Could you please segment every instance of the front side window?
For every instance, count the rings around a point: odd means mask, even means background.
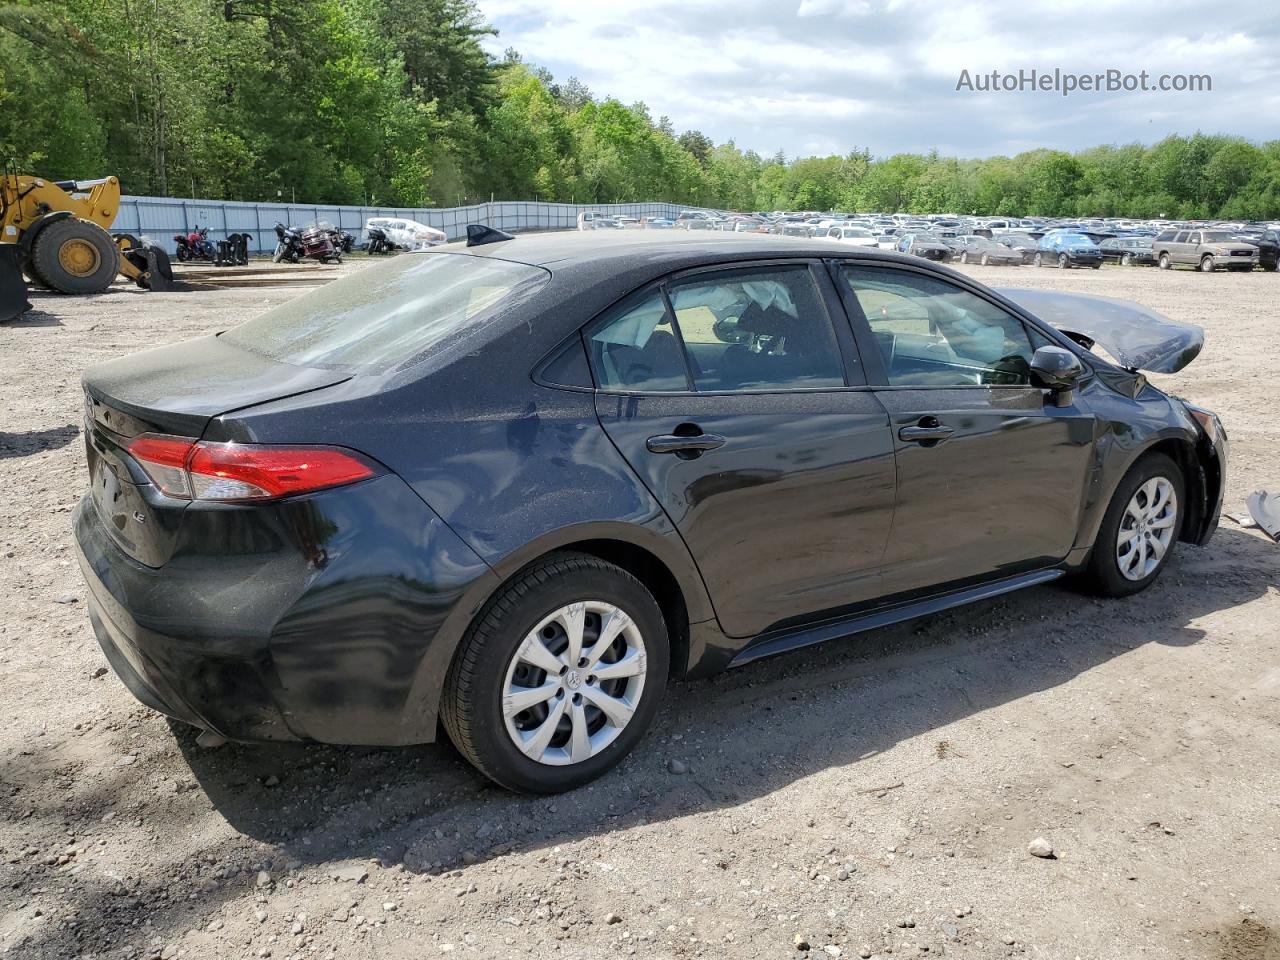
[[[867,319],[885,366],[888,383],[894,386],[957,387],[961,386],[1029,384],[1033,345],[1027,329],[1019,319],[999,307],[947,281],[917,273],[886,268],[845,265],[843,273]]]

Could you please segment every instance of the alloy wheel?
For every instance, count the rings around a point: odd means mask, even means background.
[[[1173,540],[1178,513],[1177,495],[1173,483],[1163,476],[1156,476],[1143,483],[1131,498],[1120,523],[1116,546],[1116,558],[1120,572],[1127,580],[1140,581],[1151,575],[1161,563]]]
[[[604,751],[630,722],[644,692],[647,655],[643,637],[633,619],[616,605],[596,599],[566,604],[541,620],[524,638],[508,664],[503,687],[502,710],[507,733],[519,751],[536,762],[559,766],[579,763]]]

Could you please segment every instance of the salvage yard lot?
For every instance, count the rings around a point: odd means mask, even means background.
[[[1276,960],[1280,941],[1280,547],[1226,519],[1208,548],[1183,546],[1152,589],[1130,600],[1096,601],[1054,584],[672,688],[651,734],[617,770],[587,789],[551,799],[511,796],[483,781],[446,744],[399,750],[305,746],[196,746],[194,732],[140,707],[109,671],[88,626],[68,522],[84,486],[80,372],[94,361],[224,328],[311,288],[293,285],[148,295],[120,285],[102,297],[37,297],[27,319],[0,327],[0,598],[0,955],[55,960],[76,957],[672,957],[907,956]],[[1219,411],[1233,442],[1226,507],[1234,512],[1253,489],[1280,486],[1280,419],[1275,414],[1277,277],[1113,268],[1079,271],[962,267],[990,285],[1034,285],[1129,298],[1208,331],[1203,356],[1159,385]],[[1026,848],[1038,836],[1053,844],[1057,859],[1032,858]]]

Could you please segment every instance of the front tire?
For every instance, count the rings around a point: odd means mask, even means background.
[[[64,294],[96,294],[105,292],[119,272],[119,252],[110,235],[96,223],[72,217],[48,223],[36,236],[31,255],[34,271],[53,289]]]
[[[1069,266],[1069,261],[1067,255],[1063,254],[1059,254],[1057,262],[1059,269],[1067,269]]]
[[[1127,267],[1131,266],[1133,258],[1131,253],[1126,252],[1122,254],[1121,261],[1121,265]]]
[[[1214,262],[1212,256],[1204,256],[1199,263],[1199,268],[1201,272],[1210,273],[1214,272]]]
[[[1042,260],[1042,256],[1038,251],[1034,257],[1033,263],[1036,268],[1040,268],[1043,264]]]
[[[528,567],[487,603],[458,649],[445,682],[440,714],[452,743],[478,770],[505,788],[526,793],[553,793],[573,789],[594,780],[618,763],[641,740],[659,705],[668,674],[670,653],[664,617],[654,598],[639,580],[620,568],[592,556],[562,552]]]
[[[1168,561],[1181,531],[1185,487],[1181,471],[1175,462],[1164,454],[1150,453],[1141,458],[1122,479],[1103,518],[1083,579],[1092,592],[1111,597],[1126,596],[1146,589],[1159,575]]]

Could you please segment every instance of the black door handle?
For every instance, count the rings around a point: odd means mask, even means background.
[[[726,437],[714,434],[699,433],[694,435],[682,435],[674,434],[651,436],[646,441],[646,448],[653,453],[667,453],[697,455],[705,451],[717,449],[726,443]]]
[[[902,427],[898,432],[899,438],[904,441],[933,445],[944,441],[953,435],[954,428],[941,424],[935,417],[924,417],[915,425]]]

